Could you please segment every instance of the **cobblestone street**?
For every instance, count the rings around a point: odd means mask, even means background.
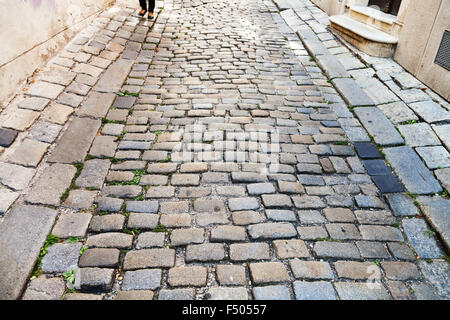
[[[177,300],[295,300],[383,300],[450,299],[449,235],[450,127],[450,105],[389,59],[371,57],[341,43],[327,28],[327,15],[308,1],[230,0],[158,0],[154,20],[138,17],[138,1],[119,0],[73,39],[0,113],[0,286],[0,299],[27,299],[108,300],[112,299]]]

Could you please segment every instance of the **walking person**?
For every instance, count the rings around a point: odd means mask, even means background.
[[[142,10],[139,13],[140,16],[145,16],[148,10],[148,19],[153,19],[153,13],[155,6],[155,0],[139,0],[140,4]]]

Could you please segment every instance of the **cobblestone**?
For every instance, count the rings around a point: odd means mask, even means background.
[[[120,0],[110,9],[99,12],[93,23],[52,61],[53,66],[37,72],[27,90],[20,92],[0,114],[0,244],[6,253],[0,255],[0,298],[15,298],[62,298],[60,280],[37,278],[26,284],[39,252],[53,225],[52,234],[61,238],[42,259],[42,270],[48,274],[78,269],[73,286],[76,293],[66,294],[63,299],[142,299],[146,300],[209,299],[408,299],[448,298],[441,240],[446,244],[446,202],[430,195],[446,189],[446,124],[449,116],[444,103],[389,60],[370,58],[341,43],[328,29],[328,17],[308,1],[210,1],[163,0],[154,20],[141,19],[135,14],[138,4]],[[59,209],[21,205],[23,201]],[[422,211],[431,225],[416,216]],[[70,254],[59,248],[71,247]],[[383,282],[370,281],[382,276]]]

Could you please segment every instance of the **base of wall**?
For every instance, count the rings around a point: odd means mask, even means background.
[[[36,71],[44,66],[60,51],[72,40],[74,36],[91,23],[99,13],[103,12],[108,7],[105,7],[89,16],[76,24],[66,29],[50,39],[26,52],[10,62],[0,67],[0,82],[2,90],[0,90],[0,111],[5,108],[18,92],[18,89],[24,87],[28,80]]]

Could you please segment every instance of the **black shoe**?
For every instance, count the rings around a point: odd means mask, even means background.
[[[154,17],[152,12],[149,12],[148,17],[149,20],[153,19]]]
[[[145,15],[147,11],[144,9],[143,9],[139,12],[139,16],[144,16]]]

